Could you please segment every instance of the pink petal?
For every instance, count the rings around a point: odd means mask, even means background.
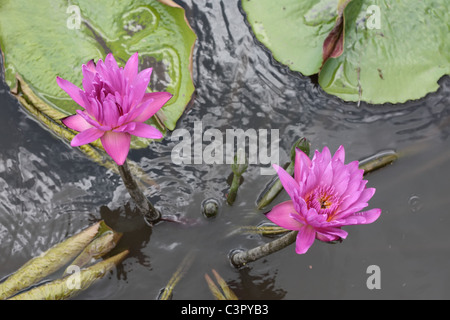
[[[351,174],[356,176],[360,176],[362,180],[363,173],[364,175],[364,171],[363,169],[359,169],[359,162],[357,161],[352,161],[346,165],[347,167],[347,168]]]
[[[320,231],[316,230],[316,239],[326,242],[335,241],[340,239],[341,238],[335,235],[331,235],[326,233],[321,233]]]
[[[119,118],[119,124],[122,123],[135,121],[138,122],[144,122],[149,119],[147,119],[143,121],[136,121],[135,119],[137,118],[149,108],[151,108],[153,100],[150,99],[141,104],[137,107],[133,108],[131,111]]]
[[[73,138],[71,142],[71,146],[75,147],[87,144],[95,141],[103,136],[105,132],[94,127],[92,127],[79,133]]]
[[[121,94],[119,92],[115,92],[114,94],[116,103],[120,106],[122,106],[123,100]]]
[[[293,204],[296,211],[301,219],[300,223],[301,222],[303,223],[308,215],[309,210],[316,210],[314,209],[309,209],[307,204],[303,198],[299,196],[296,195],[294,199],[293,200]]]
[[[368,206],[367,202],[371,199],[375,192],[376,188],[369,188],[364,190],[360,193],[355,193],[354,196],[350,196],[349,200],[346,199],[341,205],[341,211],[335,218],[339,219],[347,215],[355,213]]]
[[[137,52],[131,56],[128,60],[124,68],[124,77],[131,83],[133,82],[138,73],[138,52]]]
[[[123,165],[127,157],[129,151],[130,145],[131,137],[129,133],[122,133],[107,131],[101,139],[102,144],[105,150],[112,158],[118,165]]]
[[[356,213],[345,218],[345,225],[369,224],[372,223],[378,219],[381,214],[381,209],[375,208],[377,209],[372,209],[367,211],[361,212]]]
[[[82,84],[85,91],[85,92],[90,93],[93,89],[94,88],[92,84],[96,72],[94,67],[94,71],[93,71],[86,65],[82,65],[82,73],[83,75]]]
[[[123,69],[122,71],[120,70],[116,61],[112,53],[110,53],[106,56],[105,61],[103,67],[104,68],[103,72],[103,76],[105,77],[104,81],[105,80],[110,83],[111,87],[111,91],[117,91],[122,92],[122,75]]]
[[[344,163],[345,161],[345,150],[343,146],[341,145],[335,153],[332,159],[332,161],[338,161]]]
[[[130,107],[130,99],[128,95],[126,94],[125,94],[121,96],[122,100],[121,106],[124,114],[123,117],[127,119],[128,119],[129,115]],[[127,89],[129,88],[128,86]]]
[[[99,118],[99,114],[101,113],[102,107],[100,103],[97,98],[91,97],[88,98],[88,103],[85,108],[87,113],[88,114],[94,118],[97,119]]]
[[[301,182],[304,183],[309,172],[311,165],[311,161],[309,157],[302,151],[300,149],[296,149],[295,161],[294,176],[296,181],[300,184]]]
[[[81,132],[93,127],[93,126],[86,121],[83,117],[78,114],[75,114],[61,119],[61,122],[68,127],[73,130]]]
[[[93,119],[85,112],[81,110],[76,110],[77,114],[81,117],[88,123],[92,126],[96,127],[100,129],[100,125],[97,121]]]
[[[131,123],[126,123],[118,127],[111,131],[118,132],[127,132],[129,133],[135,129],[136,125],[136,123],[134,122],[129,122]]]
[[[135,106],[139,104],[143,98],[148,86],[150,80],[150,76],[152,72],[152,68],[148,68],[140,72],[135,78],[132,84],[132,92],[130,92],[130,96],[132,96],[130,103],[131,107]]]
[[[154,92],[150,93],[146,93],[143,99],[143,103],[135,109],[135,113],[130,117],[129,121],[144,122],[151,118],[156,112],[162,108],[164,104],[172,98],[172,94],[165,92]]]
[[[366,202],[362,202],[360,203],[358,202],[347,209],[342,211],[337,214],[335,218],[338,219],[344,219],[351,215],[352,215],[360,211],[368,206],[368,203]]]
[[[327,163],[331,161],[331,153],[328,147],[326,146],[325,146],[322,151],[322,154],[323,160],[326,164]]]
[[[364,170],[360,169],[359,168],[359,163],[358,161],[354,161],[344,166],[348,171],[350,175],[350,180],[347,188],[345,192],[349,194],[356,192],[359,189],[363,190],[360,188],[361,186],[360,184],[363,179]]]
[[[367,202],[372,198],[376,191],[376,189],[374,188],[366,188],[361,194],[359,199],[357,200],[360,202]]]
[[[58,85],[62,89],[78,104],[84,108],[85,108],[86,103],[86,99],[84,96],[84,92],[76,86],[70,82],[57,76],[56,80]]]
[[[354,163],[351,163],[346,166],[350,176],[345,192],[343,194],[348,196],[344,203],[341,204],[341,209],[345,209],[355,201],[359,196],[359,195],[364,188],[367,181],[362,180],[363,176],[363,170],[359,170],[353,171],[351,165]]]
[[[111,127],[116,127],[118,121],[119,115],[120,117],[119,112],[115,103],[112,99],[105,99],[103,102],[103,109],[102,107],[103,114],[103,118],[98,121],[105,125]]]
[[[105,63],[107,68],[115,72],[116,71],[119,69],[118,65],[112,53],[108,53],[105,59]]]
[[[326,227],[328,228],[323,228],[315,229],[323,235],[327,235],[330,239],[334,238],[338,237],[336,238],[346,239],[348,232],[344,230],[343,230],[339,227]]]
[[[303,225],[298,221],[292,218],[290,214],[298,214],[295,209],[292,201],[290,200],[281,203],[273,207],[271,211],[265,215],[271,221],[277,225],[283,228],[290,230],[299,230]]]
[[[339,162],[335,162],[334,165],[333,172],[334,172],[333,176],[333,180],[332,184],[335,188],[336,194],[343,195],[347,187],[350,180],[350,174],[346,167],[343,163]]]
[[[320,182],[320,179],[317,178],[314,172],[311,168],[306,178],[306,181],[303,182],[302,194],[300,195],[304,196],[308,194],[314,189],[317,187]]]
[[[304,225],[299,231],[296,241],[296,253],[298,254],[302,254],[306,253],[313,243],[315,239],[316,233],[315,229],[312,227],[308,225]]]
[[[276,164],[273,164],[274,169],[275,169],[284,188],[289,195],[291,199],[294,199],[295,193],[294,195],[294,191],[295,189],[299,190],[299,185],[292,176],[283,169]]]
[[[100,75],[100,79],[101,77],[102,81],[104,81],[108,79],[109,79],[109,74],[106,66],[102,59],[99,59],[96,65],[96,72]]]
[[[96,73],[96,65],[93,59],[91,59],[86,65],[86,66],[88,69],[89,70],[94,73]]]
[[[316,149],[315,154],[312,160],[312,165],[311,170],[314,174],[315,178],[317,179],[317,183],[319,183],[322,181],[322,177],[324,174],[331,160],[331,154],[327,146],[326,148],[326,145],[323,149],[322,153],[321,153],[317,150]]]
[[[326,145],[321,152],[317,150],[316,149],[313,157],[312,162],[323,163],[328,164],[331,158],[331,153],[328,147]]]
[[[134,122],[135,126],[133,130],[126,131],[132,135],[145,138],[152,139],[159,139],[163,138],[163,135],[159,130],[152,126],[144,123],[138,122]]]
[[[329,162],[325,169],[322,173],[320,184],[327,186],[331,185],[333,180],[334,175],[333,168],[333,163],[331,162]]]
[[[309,208],[307,212],[302,213],[306,220],[308,224],[314,227],[322,227],[322,226],[327,224],[327,218],[325,215],[319,214],[318,213],[315,208]]]

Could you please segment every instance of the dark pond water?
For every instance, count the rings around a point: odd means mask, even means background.
[[[134,212],[120,178],[94,163],[43,128],[24,111],[3,82],[0,88],[0,227],[0,278],[14,272],[28,260],[101,218],[124,234],[119,246],[129,248],[130,254],[120,266],[75,299],[155,299],[186,256],[192,253],[195,259],[174,290],[172,299],[214,299],[203,276],[215,268],[241,299],[450,299],[450,245],[448,241],[450,222],[448,187],[450,179],[450,111],[450,82],[448,77],[441,78],[439,91],[419,100],[400,105],[373,106],[362,103],[360,107],[325,94],[311,79],[290,71],[273,60],[270,55],[254,38],[237,1],[186,0],[177,2],[186,9],[187,17],[198,36],[194,59],[195,99],[177,125],[193,134],[194,124],[201,122],[203,129],[214,128],[224,132],[228,129],[279,129],[280,163],[288,162],[288,150],[299,137],[307,137],[315,150],[327,145],[334,152],[341,143],[345,146],[348,161],[361,159],[385,149],[395,149],[402,155],[394,164],[367,175],[368,185],[378,189],[369,206],[383,209],[380,219],[371,225],[346,227],[349,237],[340,244],[315,243],[305,255],[296,255],[292,246],[240,269],[233,268],[226,258],[231,249],[254,247],[270,240],[263,236],[233,233],[239,226],[256,225],[265,221],[264,210],[256,210],[255,200],[272,176],[260,175],[260,165],[249,165],[234,206],[226,205],[227,179],[231,172],[230,165],[195,164],[182,166],[173,164],[171,153],[176,143],[170,136],[146,149],[132,151],[128,158],[139,163],[160,188],[149,190],[150,199],[166,214],[176,214],[195,223],[189,226],[166,222],[158,224],[151,234],[145,226],[138,227],[116,221]],[[202,215],[201,202],[214,197],[220,204],[219,216],[209,220]],[[371,290],[366,286],[368,266],[379,266],[382,288]],[[282,192],[272,204],[287,200],[287,194]]]

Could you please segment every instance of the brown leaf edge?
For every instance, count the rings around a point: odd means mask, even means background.
[[[322,68],[326,61],[330,58],[336,58],[340,56],[343,52],[344,48],[345,28],[345,20],[344,11],[346,7],[351,0],[340,0],[337,7],[338,14],[335,25],[325,40],[324,39],[322,54]]]

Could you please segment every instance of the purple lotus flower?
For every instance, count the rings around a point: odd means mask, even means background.
[[[341,226],[373,223],[381,214],[381,209],[373,209],[361,212],[360,210],[368,206],[368,201],[375,192],[375,188],[365,188],[367,181],[362,179],[364,170],[358,169],[358,160],[344,165],[345,151],[341,145],[332,158],[329,148],[325,147],[322,152],[316,151],[312,160],[300,150],[296,150],[294,178],[277,165],[273,165],[279,176],[281,182],[291,199],[275,206],[266,216],[269,220],[286,229],[299,231],[296,242],[296,253],[301,254],[306,252],[316,239],[324,241],[333,241],[346,238],[347,232],[341,229]]]
[[[152,69],[148,68],[138,73],[138,54],[137,52],[129,58],[124,68],[119,68],[114,56],[110,53],[106,57],[104,62],[100,59],[96,65],[92,60],[82,67],[83,78],[82,83],[84,91],[70,82],[59,77],[56,80],[59,86],[77,103],[85,110],[77,110],[75,114],[61,120],[67,127],[80,132],[71,140],[71,146],[75,147],[93,142],[99,138],[105,150],[119,166],[124,164],[130,148],[131,135],[152,139],[159,139],[163,137],[162,133],[154,127],[145,123],[150,118],[173,96],[167,92],[158,92],[146,93]]]

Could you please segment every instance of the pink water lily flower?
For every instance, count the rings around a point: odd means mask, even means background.
[[[294,178],[278,165],[273,165],[279,176],[281,182],[291,199],[275,206],[266,216],[269,220],[286,229],[299,231],[296,240],[296,253],[301,254],[306,253],[316,238],[323,241],[333,241],[346,238],[347,232],[341,229],[342,226],[373,223],[381,214],[381,209],[373,209],[366,211],[360,211],[368,206],[368,202],[375,193],[375,188],[366,188],[367,181],[362,179],[364,170],[358,168],[358,161],[354,161],[348,164],[344,164],[345,154],[345,149],[341,145],[332,157],[329,149],[325,147],[321,153],[316,150],[312,160],[301,150],[296,150]]]
[[[68,127],[79,132],[71,141],[71,146],[79,146],[93,142],[99,138],[105,150],[119,166],[124,164],[128,154],[132,135],[152,139],[159,139],[163,137],[162,133],[154,127],[145,123],[150,118],[173,96],[167,92],[159,92],[145,93],[151,77],[152,67],[138,73],[138,53],[136,52],[129,59],[124,67],[119,67],[114,57],[111,53],[107,55],[104,62],[100,59],[95,66],[92,60],[82,67],[82,84],[84,91],[65,79],[57,77],[57,84],[78,104],[85,110],[77,110],[75,114],[61,120]]]

